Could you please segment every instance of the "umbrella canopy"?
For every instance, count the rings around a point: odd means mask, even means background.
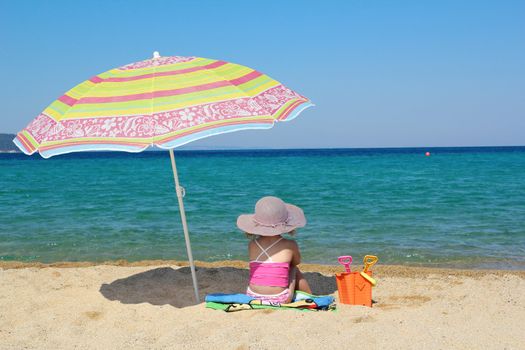
[[[198,287],[183,202],[185,191],[179,182],[173,148],[204,137],[246,129],[269,129],[278,121],[293,120],[302,110],[313,105],[308,99],[289,89],[270,77],[247,67],[219,60],[181,56],[161,57],[156,51],[152,59],[126,65],[95,76],[74,87],[52,103],[15,137],[14,142],[27,155],[38,152],[45,158],[70,152],[107,150],[116,151],[139,152],[152,145],[169,150],[182,223],[194,287],[195,297],[199,302]]]
[[[245,129],[262,129],[271,128],[275,122],[294,119],[302,110],[312,105],[308,99],[289,89],[270,77],[248,67],[215,59],[176,56],[162,57],[155,53],[154,58],[116,68],[95,76],[79,84],[54,101],[23,130],[17,134],[14,143],[27,155],[38,151],[45,158],[69,152],[103,150],[139,152],[150,146],[170,149],[204,137]]]

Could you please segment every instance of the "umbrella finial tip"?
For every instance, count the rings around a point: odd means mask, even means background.
[[[160,58],[160,53],[158,51],[154,51],[153,56],[154,59]]]

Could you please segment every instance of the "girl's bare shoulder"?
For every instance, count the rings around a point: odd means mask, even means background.
[[[288,248],[293,249],[297,248],[298,246],[296,241],[292,239],[284,238],[283,237],[283,242]]]

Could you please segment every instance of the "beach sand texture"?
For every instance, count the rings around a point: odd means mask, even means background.
[[[373,270],[379,282],[372,297],[376,302],[373,308],[339,305],[336,312],[314,312],[258,310],[229,313],[205,308],[203,304],[193,305],[190,269],[170,260],[133,263],[120,262],[98,265],[90,263],[36,264],[0,263],[0,349],[198,349],[202,348],[229,349],[328,349],[333,348],[364,349],[525,349],[525,271],[509,271],[452,270],[393,266],[379,266]],[[198,274],[201,296],[213,292],[242,292],[249,274],[244,262],[198,263]],[[342,269],[334,266],[302,265],[315,293],[337,295],[333,273]]]

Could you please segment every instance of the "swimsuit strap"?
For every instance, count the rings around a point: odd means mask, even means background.
[[[283,239],[283,237],[282,237],[270,245],[266,248],[263,248],[259,243],[257,239],[254,240],[257,245],[261,250],[261,252],[257,257],[255,260],[255,261],[259,261],[259,258],[264,254],[266,255],[270,263],[272,260],[271,256],[266,252],[270,249]]]

